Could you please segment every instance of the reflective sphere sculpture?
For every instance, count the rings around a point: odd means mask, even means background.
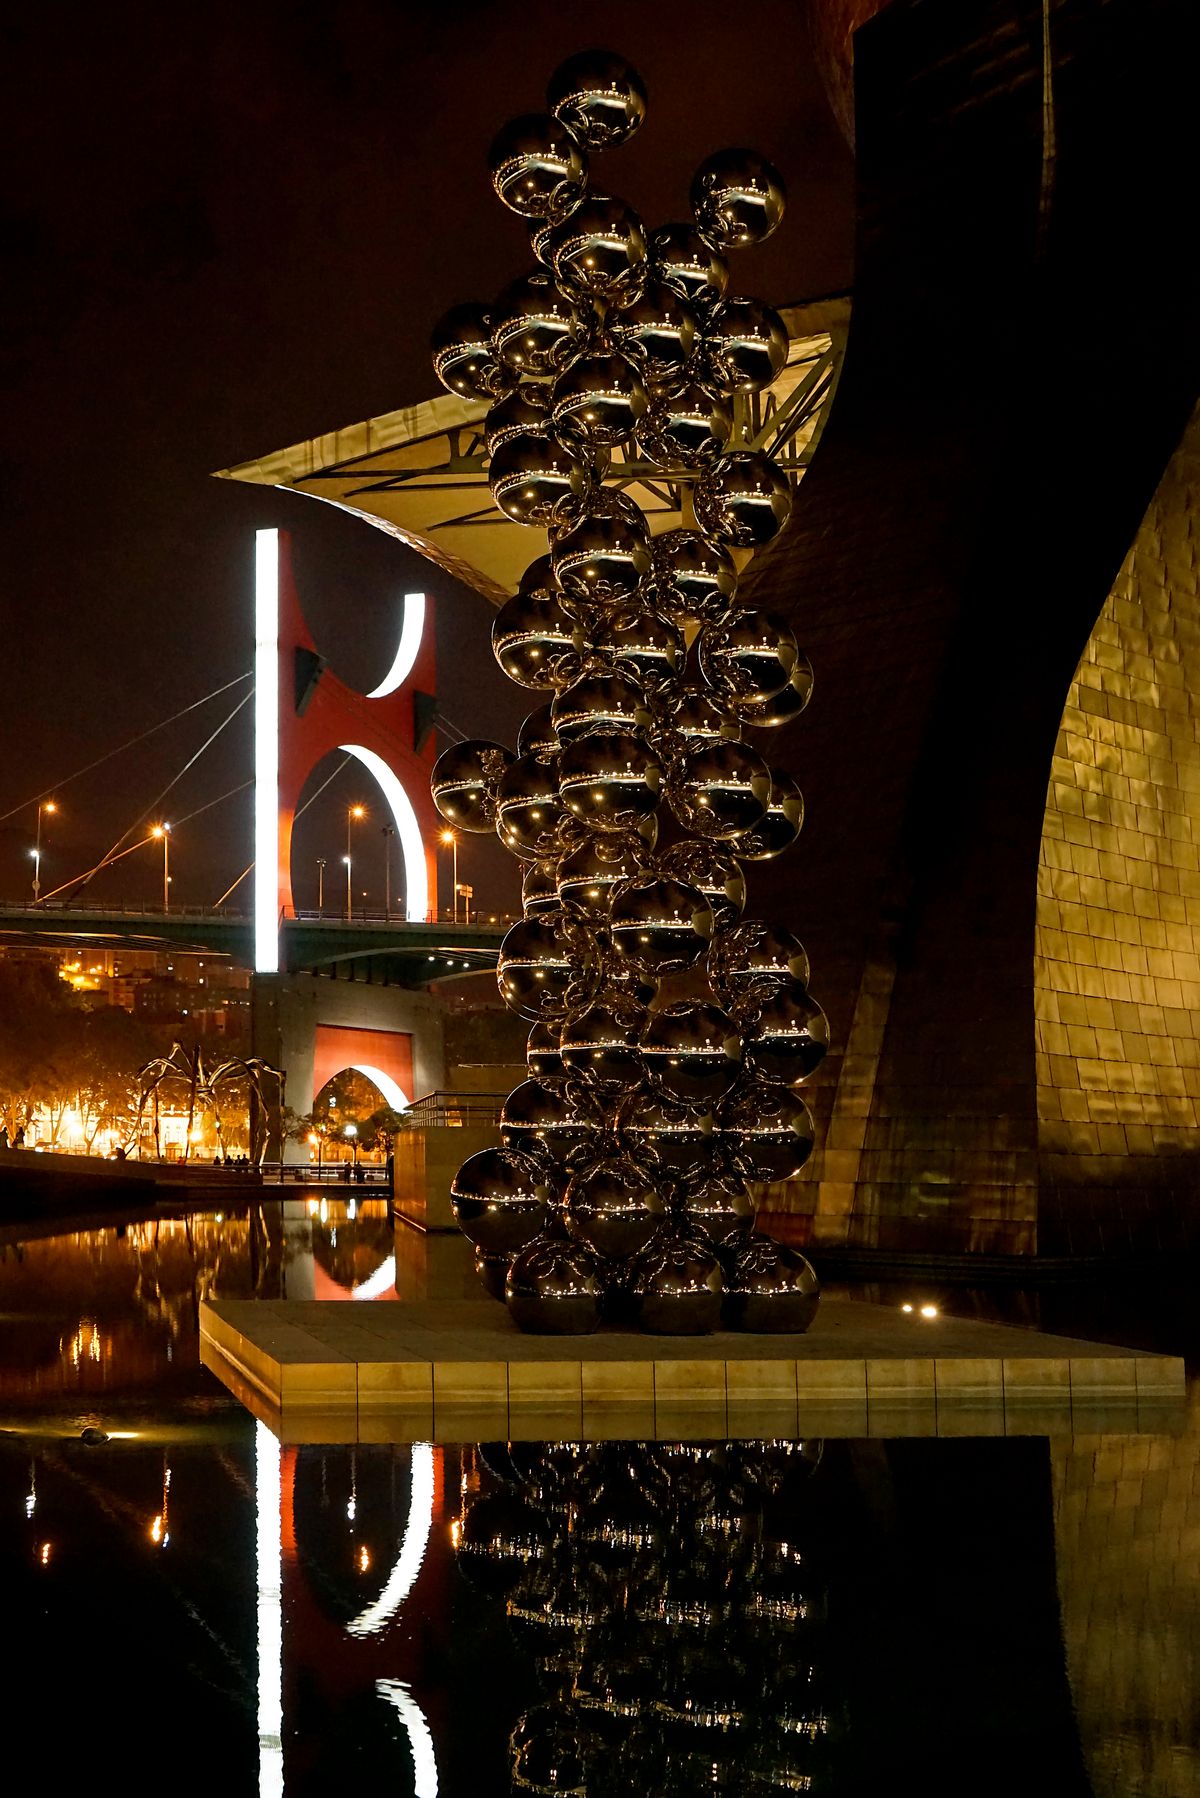
[[[640,217],[621,199],[592,193],[548,235],[545,250],[557,280],[570,292],[607,305],[622,306],[639,297],[648,276],[646,237]]]
[[[770,386],[786,366],[790,338],[783,320],[774,309],[756,300],[730,297],[713,307],[705,320],[702,347],[705,368],[714,374],[723,392],[758,392]]]
[[[492,347],[490,318],[486,308],[476,305],[460,305],[451,309],[437,322],[432,337],[432,358],[436,377],[449,391],[471,400],[494,400],[505,392],[512,381],[501,368]]]
[[[706,681],[722,698],[734,705],[743,701],[753,705],[773,697],[788,684],[798,653],[793,631],[780,615],[764,611],[738,611],[715,623],[705,626],[697,640],[700,669]]]
[[[590,50],[571,57],[554,72],[547,87],[548,109],[579,143],[596,152],[622,145],[642,124],[646,115],[647,94],[640,75],[623,57],[603,50]]]
[[[672,812],[683,826],[697,836],[718,839],[734,839],[760,823],[766,813],[771,793],[771,777],[765,763],[755,751],[740,743],[726,742],[707,744],[688,756],[679,769],[673,770],[667,793]]]
[[[553,427],[564,441],[576,440],[592,449],[610,448],[629,440],[649,401],[642,375],[627,355],[604,352],[578,355],[555,381],[552,396]]]
[[[605,503],[584,510],[554,540],[551,551],[552,567],[566,606],[578,616],[603,617],[627,606],[650,568],[649,532],[643,516],[634,506]]]
[[[461,1230],[476,1247],[488,1253],[513,1252],[538,1234],[547,1221],[550,1192],[543,1172],[535,1160],[507,1148],[482,1149],[464,1162],[451,1182],[452,1210]]]
[[[508,677],[526,688],[544,690],[564,686],[579,676],[580,660],[574,637],[575,625],[555,598],[537,599],[519,591],[500,608],[492,622],[492,646],[497,662]]]
[[[756,918],[734,923],[715,937],[706,960],[710,986],[721,1004],[732,1011],[755,1010],[786,987],[807,985],[809,960],[800,940],[783,927],[770,925]]]
[[[524,719],[517,735],[517,749],[518,757],[530,756],[547,761],[557,755],[560,745],[553,721],[552,704],[546,703],[537,708]]]
[[[723,546],[713,543],[697,530],[682,528],[663,533],[651,541],[654,606],[663,616],[678,624],[694,621],[705,625],[723,618],[733,602],[737,587],[737,570],[729,553]]]
[[[704,472],[696,487],[694,501],[697,520],[703,530],[718,541],[739,548],[757,548],[772,540],[786,524],[792,509],[791,489],[785,476],[768,457],[757,451],[735,451],[718,461]]]
[[[744,874],[733,854],[710,842],[686,840],[674,845],[659,857],[657,865],[661,873],[697,889],[707,901],[713,913],[715,929],[725,929],[741,917],[746,901],[746,884]]]
[[[797,1251],[757,1233],[748,1237],[737,1249],[726,1271],[725,1320],[731,1328],[759,1333],[803,1333],[811,1324],[819,1306],[820,1288],[812,1266]]]
[[[649,283],[640,297],[618,312],[610,314],[606,324],[625,354],[638,365],[648,386],[657,389],[683,382],[694,345],[697,329],[696,315],[677,291],[664,282],[655,280]]]
[[[564,1216],[569,1235],[588,1244],[603,1256],[621,1260],[643,1248],[657,1230],[665,1214],[665,1202],[649,1170],[642,1169],[628,1156],[615,1155],[598,1161],[572,1175],[564,1198]]]
[[[762,242],[781,224],[786,202],[786,189],[778,169],[753,151],[735,148],[721,151],[707,159],[694,175],[689,196],[696,225],[703,239],[721,253]]]
[[[559,850],[558,826],[563,810],[559,796],[557,769],[553,762],[532,755],[517,759],[505,772],[498,784],[496,832],[511,853],[526,861],[551,860]]]
[[[815,1135],[812,1117],[802,1098],[790,1087],[744,1077],[720,1104],[716,1133],[717,1144],[730,1169],[743,1180],[766,1182],[790,1179],[800,1172],[811,1154]]]
[[[728,399],[694,382],[658,392],[652,398],[636,429],[637,446],[648,460],[663,467],[680,466],[692,469],[706,468],[719,463],[733,431],[733,415]]]
[[[669,693],[685,660],[685,640],[681,627],[650,612],[642,612],[630,619],[611,620],[609,627],[596,633],[596,649],[622,673],[638,681],[653,702],[665,692]]]
[[[549,390],[546,384],[525,380],[492,405],[484,419],[483,432],[487,450],[490,456],[501,443],[514,436],[549,433]]]
[[[502,940],[497,963],[497,982],[502,999],[509,1008],[528,1020],[560,1019],[565,1015],[567,996],[581,976],[571,944],[558,926],[545,918],[535,917],[513,925]]]
[[[652,1167],[666,1183],[686,1189],[706,1180],[712,1172],[715,1146],[714,1121],[711,1113],[660,1098],[642,1089],[627,1094],[618,1121],[618,1135],[623,1148],[639,1165]]]
[[[500,1137],[503,1148],[519,1150],[545,1166],[550,1184],[578,1149],[594,1134],[589,1124],[581,1118],[558,1082],[548,1086],[533,1077],[514,1088],[505,1101],[500,1114]]]
[[[587,184],[587,154],[570,131],[555,118],[545,115],[524,115],[511,121],[498,133],[491,146],[488,160],[494,190],[503,204],[526,219],[563,218],[581,201]]]
[[[559,768],[559,796],[569,812],[590,828],[607,832],[629,832],[657,807],[663,771],[653,749],[638,735],[591,729],[570,741],[561,752]]]
[[[474,1254],[475,1271],[489,1297],[504,1303],[507,1275],[512,1253],[504,1252],[495,1253],[476,1248]]]
[[[470,833],[487,833],[495,828],[497,793],[501,775],[515,762],[511,752],[496,744],[477,739],[451,746],[439,756],[430,779],[431,795],[439,814],[452,826]]]
[[[592,470],[552,436],[531,433],[509,437],[494,450],[488,474],[489,488],[497,506],[518,524],[547,528],[553,522],[558,506],[567,499],[585,497],[593,485]]]
[[[612,892],[645,869],[648,852],[638,837],[590,833],[581,844],[562,857],[557,866],[555,881],[557,899],[568,913],[598,921],[607,920]]]
[[[742,1043],[731,1018],[716,1006],[697,1001],[682,1001],[653,1014],[642,1037],[643,1062],[655,1092],[667,1100],[684,1105],[709,1106],[722,1097],[732,1086],[741,1068]]]
[[[528,864],[522,879],[522,911],[526,918],[553,913],[557,915],[560,903],[556,884],[554,863],[547,861],[535,861]]]
[[[689,224],[668,224],[654,231],[649,239],[649,254],[654,275],[702,313],[724,295],[729,277],[728,262]]]
[[[613,949],[636,969],[657,978],[693,967],[705,952],[713,929],[713,914],[704,896],[693,887],[651,873],[636,876],[615,890],[610,910]]]
[[[804,816],[804,801],[798,785],[791,776],[780,770],[773,770],[771,799],[766,814],[760,823],[738,840],[738,855],[741,860],[762,861],[773,859],[792,846],[799,836]]]
[[[594,1251],[582,1242],[565,1240],[553,1235],[538,1235],[517,1252],[510,1263],[503,1296],[514,1321],[525,1331],[554,1334],[578,1334],[594,1332],[600,1321],[604,1290],[602,1267]]]
[[[725,1173],[699,1184],[687,1193],[687,1217],[692,1226],[723,1247],[734,1245],[750,1228],[753,1216],[753,1203],[742,1179],[733,1173]]]
[[[714,694],[692,685],[685,685],[671,696],[666,718],[660,729],[664,747],[664,756],[670,755],[673,774],[699,748],[712,743],[741,741],[742,727],[722,706]]]
[[[548,272],[538,271],[517,281],[504,290],[491,309],[492,341],[497,359],[516,378],[550,375],[563,368],[577,353],[592,319],[584,317],[575,304],[564,296]],[[534,431],[542,428],[534,421]]]
[[[644,1008],[618,994],[610,994],[563,1021],[560,1039],[560,1058],[569,1081],[578,1080],[598,1093],[622,1095],[640,1080],[642,1071],[639,1037],[645,1021]]]
[[[829,1027],[824,1013],[803,986],[787,986],[763,1003],[746,1046],[746,1061],[751,1070],[765,1079],[795,1086],[811,1075],[823,1060],[829,1045]]]
[[[638,732],[649,729],[653,721],[644,686],[630,671],[618,670],[612,662],[597,662],[569,687],[560,691],[552,704],[551,713],[557,743],[561,746],[591,728]]]
[[[663,1229],[635,1259],[630,1269],[629,1284],[636,1321],[648,1334],[709,1334],[720,1322],[723,1286],[721,1265],[712,1246],[697,1235],[669,1228]]]
[[[791,722],[805,710],[811,697],[814,679],[811,664],[804,652],[799,652],[788,684],[778,695],[757,705],[738,702],[738,716],[744,724],[752,728],[776,728]]]
[[[558,1050],[560,1025],[548,1019],[540,1019],[532,1026],[527,1043],[526,1062],[530,1077],[545,1085],[565,1078],[565,1073]]]

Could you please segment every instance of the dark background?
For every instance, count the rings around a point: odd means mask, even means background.
[[[823,95],[801,5],[779,0],[654,11],[641,5],[415,4],[362,0],[175,8],[133,3],[11,12],[0,29],[0,109],[8,127],[2,227],[5,430],[0,444],[6,676],[0,769],[0,899],[27,895],[37,795],[50,790],[62,809],[44,828],[43,892],[94,862],[153,801],[245,689],[221,698],[74,784],[73,771],[249,669],[253,529],[275,523],[294,532],[304,601],[322,648],[345,678],[369,685],[389,658],[397,594],[419,583],[441,601],[443,710],[471,733],[508,732],[519,703],[487,651],[488,608],[376,531],[309,500],[212,480],[211,471],[434,394],[427,349],[430,325],[453,302],[488,297],[530,263],[521,225],[491,197],[485,162],[492,135],[510,115],[540,107],[545,79],[564,56],[599,40],[630,56],[648,83],[651,112],[637,140],[601,163],[605,179],[655,223],[685,214],[689,175],[708,152],[747,142],[780,164],[790,186],[789,214],[778,235],[736,263],[736,284],[780,304],[846,288],[851,277],[852,161]],[[174,902],[212,904],[250,860],[251,792],[238,794],[189,823],[187,815],[250,777],[250,705],[151,817],[171,819]],[[350,768],[300,824],[296,850],[298,900],[312,903],[318,853],[340,869],[346,803],[377,798]],[[162,861],[147,848],[92,882],[88,899],[158,899]],[[382,901],[382,851],[372,869],[367,838],[359,862],[370,903]]]

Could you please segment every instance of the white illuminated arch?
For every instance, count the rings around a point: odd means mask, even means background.
[[[411,673],[416,661],[424,628],[426,599],[423,592],[404,595],[400,636],[393,664],[382,682],[366,694],[368,698],[383,698],[398,690]]]
[[[411,1484],[410,1509],[398,1558],[379,1597],[360,1614],[346,1625],[347,1634],[357,1637],[375,1636],[386,1627],[410,1593],[420,1572],[432,1527],[435,1491],[433,1446],[428,1443],[414,1443],[411,1450],[410,1471]]]
[[[416,815],[400,780],[383,758],[363,746],[344,744],[339,746],[343,753],[355,757],[374,778],[382,791],[392,814],[400,842],[406,883],[405,918],[411,922],[425,922],[429,908],[428,880],[423,841]]]
[[[278,972],[279,963],[278,875],[279,851],[279,534],[277,529],[263,529],[256,532],[254,664],[255,671],[254,920],[255,971]]]
[[[399,1112],[407,1111],[411,1102],[395,1080],[384,1071],[373,1065],[357,1062],[350,1065],[376,1086],[388,1106]]]

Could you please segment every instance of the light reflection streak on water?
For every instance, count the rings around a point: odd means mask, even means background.
[[[411,1483],[410,1509],[399,1554],[380,1596],[359,1615],[346,1625],[347,1633],[355,1637],[366,1637],[380,1633],[390,1622],[411,1591],[420,1572],[432,1527],[435,1491],[434,1451],[430,1443],[417,1443],[412,1446],[410,1467]]]
[[[383,1293],[394,1289],[396,1282],[396,1264],[394,1255],[384,1260],[378,1268],[371,1275],[352,1291],[351,1296],[353,1300],[373,1300]]]
[[[380,1679],[376,1683],[376,1691],[397,1710],[407,1734],[414,1765],[414,1798],[437,1798],[438,1784],[436,1761],[433,1739],[423,1712],[403,1681]]]
[[[257,1582],[259,1798],[282,1798],[284,1788],[282,1740],[282,1499],[280,1444],[261,1421],[256,1425],[256,1566]]]

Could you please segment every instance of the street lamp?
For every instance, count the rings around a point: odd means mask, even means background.
[[[365,808],[359,803],[347,808],[347,846],[345,860],[347,871],[347,920],[352,917],[351,859],[352,855],[352,826],[355,821],[359,821],[366,815]]]
[[[391,844],[396,832],[392,825],[386,825],[381,828],[384,840],[385,860],[385,920],[390,919],[391,894]]]
[[[165,822],[160,825],[155,825],[151,831],[151,837],[156,840],[161,840],[163,848],[163,908],[165,914],[169,911],[169,887],[170,883],[169,862],[169,838],[171,826]]]
[[[318,870],[318,916],[323,918],[323,904],[324,872],[326,865],[326,858],[318,856],[316,865]]]
[[[353,1166],[355,1173],[357,1172],[358,1158],[358,1135],[357,1126],[353,1123],[347,1123],[344,1128],[344,1136],[351,1142],[353,1151]]]
[[[457,865],[458,839],[456,833],[452,830],[446,830],[441,833],[440,841],[445,845],[452,847],[453,918],[454,924],[458,923],[458,882]]]
[[[38,803],[35,847],[31,854],[34,860],[33,893],[33,901],[35,905],[39,902],[40,888],[41,832],[43,813],[54,814],[57,810],[57,804],[51,800]]]

